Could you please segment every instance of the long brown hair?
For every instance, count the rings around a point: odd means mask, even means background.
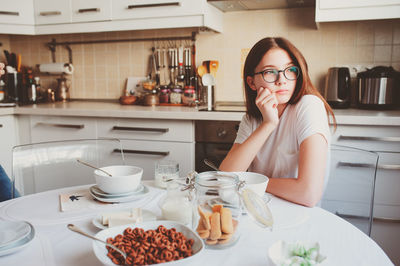
[[[295,104],[305,95],[314,95],[318,97],[323,101],[327,114],[332,116],[334,126],[336,129],[336,120],[333,112],[331,108],[324,98],[321,95],[316,87],[312,83],[308,74],[308,67],[305,59],[302,54],[291,42],[284,38],[280,37],[273,38],[271,37],[267,37],[257,42],[252,48],[247,56],[244,67],[243,78],[245,88],[246,106],[246,114],[250,117],[260,121],[262,120],[262,115],[255,103],[255,100],[257,96],[257,91],[251,89],[247,82],[247,77],[249,76],[253,77],[255,69],[265,54],[270,50],[274,48],[280,48],[286,51],[291,58],[294,64],[300,68],[300,73],[296,83],[295,89],[292,96],[288,102],[288,104]]]

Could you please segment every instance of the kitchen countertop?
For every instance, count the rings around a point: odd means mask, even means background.
[[[21,106],[13,108],[0,108],[0,115],[9,115],[13,114],[20,115],[45,115],[68,116],[101,117],[138,118],[161,119],[188,120],[213,120],[240,121],[245,112],[214,112],[200,111],[194,107],[178,106],[157,106],[151,107],[147,106],[127,105],[121,105],[115,102],[93,101],[72,101],[67,103],[59,102],[25,106]],[[380,111],[372,110],[350,109],[338,109],[334,111],[338,124],[357,125],[367,125],[400,126],[400,110]]]

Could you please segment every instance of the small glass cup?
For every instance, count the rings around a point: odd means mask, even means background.
[[[171,160],[164,160],[156,162],[155,167],[155,185],[161,188],[166,188],[167,186],[165,181],[171,179],[175,179],[179,178],[179,163],[175,161]]]

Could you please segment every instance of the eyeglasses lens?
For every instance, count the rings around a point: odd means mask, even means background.
[[[279,71],[275,69],[270,69],[263,72],[263,77],[266,82],[274,82],[278,80],[279,78],[279,73],[282,71],[286,79],[291,80],[295,80],[298,78],[299,74],[299,68],[296,66],[291,66]]]

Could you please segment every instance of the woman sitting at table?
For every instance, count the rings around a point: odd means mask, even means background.
[[[245,61],[243,78],[245,87],[246,103],[246,114],[241,121],[235,142],[219,168],[224,171],[250,171],[260,173],[270,177],[267,192],[296,203],[311,207],[316,205],[321,199],[324,187],[327,181],[324,177],[326,173],[331,135],[329,129],[328,114],[332,115],[334,123],[335,119],[332,110],[313,85],[310,79],[306,62],[302,54],[294,45],[284,38],[264,38],[255,44],[249,53]]]

